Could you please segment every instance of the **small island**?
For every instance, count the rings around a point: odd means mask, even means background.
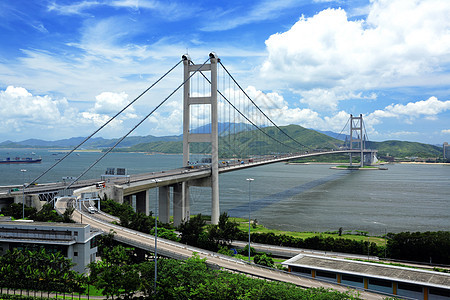
[[[360,165],[341,165],[337,166],[334,166],[329,169],[347,170],[387,170],[389,169],[385,167],[375,166],[365,166],[361,167]]]

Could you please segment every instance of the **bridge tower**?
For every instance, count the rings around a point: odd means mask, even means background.
[[[360,148],[360,156],[361,160],[360,163],[360,167],[363,167],[364,163],[364,148],[363,125],[363,118],[361,113],[358,117],[354,117],[351,113],[350,118],[350,150],[356,149]],[[352,159],[353,153],[350,153],[350,166],[352,166]],[[354,143],[356,147],[355,149],[354,147]]]
[[[183,114],[183,166],[186,167],[189,165],[190,149],[190,143],[197,142],[211,143],[211,175],[210,182],[212,191],[211,224],[218,224],[220,211],[219,208],[219,174],[218,170],[219,166],[218,155],[218,114],[217,91],[217,64],[220,60],[214,52],[209,53],[210,63],[202,66],[193,64],[192,63],[188,54],[182,56],[184,65],[184,75]],[[206,105],[210,106],[210,110],[211,129],[211,133],[190,133],[190,105]],[[191,72],[198,71],[209,71],[210,75],[211,87],[209,96],[195,97],[191,97],[190,92],[190,80]],[[184,194],[189,196],[189,186],[187,183],[184,188]],[[174,220],[175,218],[175,208],[174,210]],[[189,201],[187,196],[186,201]],[[189,218],[189,216],[184,217]]]

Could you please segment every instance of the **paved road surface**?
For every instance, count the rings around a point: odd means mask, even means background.
[[[251,264],[226,256],[167,240],[158,238],[157,243],[158,253],[162,255],[179,259],[184,259],[190,257],[196,253],[202,258],[206,258],[208,264],[217,266],[223,269],[238,272],[265,279],[292,283],[305,288],[312,287],[318,287],[329,288],[343,292],[350,290],[346,287],[309,278],[299,277],[288,273],[261,267]],[[115,238],[120,241],[153,252],[155,243],[154,236],[145,234],[119,226],[107,223],[105,215],[94,213],[95,219],[91,214],[75,210],[72,217],[76,222],[89,224],[94,228],[100,229],[106,232],[113,230],[116,232]],[[60,212],[64,212],[68,205],[73,205],[71,198],[62,198],[56,202],[56,207]],[[360,297],[366,299],[383,299],[384,296],[359,290]]]

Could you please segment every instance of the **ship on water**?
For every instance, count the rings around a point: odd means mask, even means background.
[[[14,164],[33,163],[41,163],[42,159],[43,158],[35,158],[27,157],[23,158],[19,157],[14,157],[16,158],[12,159],[9,157],[8,157],[5,159],[0,160],[0,164]]]

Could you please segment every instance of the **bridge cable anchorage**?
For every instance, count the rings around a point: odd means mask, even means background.
[[[284,143],[281,141],[273,137],[268,134],[240,111],[235,105],[230,102],[220,90],[216,90],[230,106],[244,118],[251,124],[265,135],[271,139],[289,148],[296,150],[298,150],[298,149],[294,147]],[[225,70],[232,79],[237,85],[240,89],[258,110],[277,128],[287,136],[287,137],[295,142],[300,145],[311,150],[313,150],[311,148],[300,143],[291,137],[287,134],[265,115],[261,110],[251,99],[242,89],[237,83],[228,71],[224,68]],[[210,83],[211,83],[209,79],[200,70],[200,74],[202,74],[205,79]],[[223,67],[223,65],[220,60],[219,62]],[[192,61],[190,63],[194,64]]]
[[[24,187],[27,188],[38,180],[46,174],[51,170],[57,165],[65,159],[77,149],[83,145],[87,141],[91,138],[124,111],[133,104],[140,98],[157,84],[165,77],[175,69],[183,60],[180,60],[170,69],[151,85],[121,110],[112,117],[100,127],[87,137],[80,143],[65,155],[61,159],[57,161],[45,171],[40,175],[30,182],[30,183]]]
[[[64,191],[71,187],[74,183],[84,175],[102,159],[108,154],[120,143],[139,126],[158,109],[174,94],[196,73],[208,62],[209,58],[198,68],[184,81],[175,89],[160,103],[148,114],[142,119],[126,134],[121,138],[109,149],[84,171],[74,180],[67,186],[65,187]]]
[[[259,107],[248,95],[242,88],[239,84],[229,72],[222,63],[223,62],[219,61],[220,65],[223,67],[226,72],[236,84],[239,88],[244,94],[252,103],[268,120],[278,129],[290,139],[301,146],[309,149],[312,150],[312,148],[302,144],[290,136],[276,124],[262,111]]]

